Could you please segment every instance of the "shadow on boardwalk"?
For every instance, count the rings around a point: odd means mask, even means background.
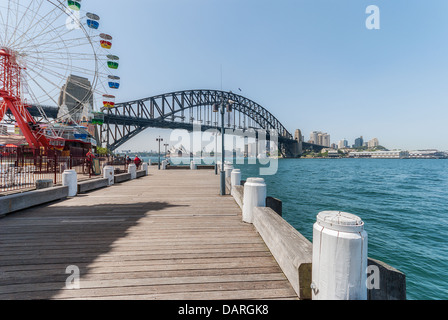
[[[128,204],[68,205],[64,201],[45,206],[40,206],[8,216],[0,221],[0,300],[17,299],[51,299],[66,287],[66,281],[70,274],[65,272],[68,266],[75,266],[79,268],[81,278],[90,272],[94,262],[97,273],[115,273],[126,260],[133,259],[133,254],[126,255],[126,249],[117,256],[108,254],[124,246],[133,250],[138,250],[139,244],[137,239],[124,239],[130,229],[138,225],[142,218],[173,207],[181,207],[186,205],[174,205],[163,202],[147,202]]]

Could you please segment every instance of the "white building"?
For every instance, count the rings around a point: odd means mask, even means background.
[[[314,144],[318,144],[318,136],[320,132],[315,131],[311,132],[310,137],[310,138],[309,142]]]
[[[379,140],[376,138],[373,139],[369,141],[367,146],[369,147],[367,148],[373,148],[379,146]]]
[[[331,144],[330,139],[330,135],[326,133],[324,133],[323,135],[322,133],[322,138],[321,143],[320,145],[328,147],[330,147]]]
[[[384,159],[405,159],[410,157],[410,155],[408,151],[402,151],[396,150],[398,151],[382,151],[366,152],[368,151],[360,152],[351,152],[348,157],[357,158],[363,158]]]
[[[345,140],[340,140],[338,143],[338,149],[343,149],[348,147],[348,141],[344,139]]]
[[[444,158],[444,154],[441,152],[437,150],[418,150],[414,151],[410,151],[409,154],[410,158],[417,159],[437,159]]]
[[[314,131],[310,133],[310,138],[309,142],[315,144],[323,146],[330,147],[331,143],[329,134],[318,131]]]

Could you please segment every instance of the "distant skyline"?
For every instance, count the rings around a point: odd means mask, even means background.
[[[173,91],[191,89],[222,89],[236,91],[260,104],[273,113],[292,134],[299,128],[306,137],[312,131],[329,132],[332,144],[344,139],[351,141],[362,135],[367,139],[376,138],[388,149],[431,149],[448,150],[448,94],[446,76],[448,72],[448,49],[446,15],[448,4],[446,0],[419,1],[415,0],[349,0],[345,1],[281,0],[277,1],[257,0],[176,0],[154,1],[133,0],[126,5],[117,0],[82,1],[84,8],[101,15],[102,28],[114,36],[114,53],[120,56],[121,91],[117,96],[118,103]],[[118,149],[154,149],[156,145],[155,137],[160,133],[169,137],[163,130],[150,129]],[[368,30],[365,24],[367,17],[366,8],[374,3],[381,11],[381,30]]]

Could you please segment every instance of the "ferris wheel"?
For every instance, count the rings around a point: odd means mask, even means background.
[[[37,0],[1,0],[0,5],[0,122],[9,108],[29,144],[37,147],[55,144],[70,132],[81,132],[93,137],[94,124],[102,124],[102,110],[115,106],[116,93],[120,86],[120,79],[118,73],[120,58],[112,52],[113,36],[101,30],[101,16],[84,9],[87,1]],[[36,107],[45,121],[45,125],[36,123],[27,110],[31,106]],[[44,111],[45,106],[57,106],[59,110],[57,119],[49,119]]]

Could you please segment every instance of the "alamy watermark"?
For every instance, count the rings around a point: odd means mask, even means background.
[[[69,290],[75,290],[80,289],[80,270],[78,266],[75,265],[71,265],[66,268],[65,273],[70,275],[66,278],[65,284],[66,284],[65,288]]]
[[[278,133],[274,130],[269,131],[254,129],[245,130],[226,128],[224,132],[225,141],[224,146],[225,162],[230,162],[233,164],[239,164],[260,165],[259,172],[261,176],[275,175],[278,170],[279,140]],[[221,130],[215,129],[202,130],[201,124],[193,124],[193,132],[190,133],[186,130],[177,129],[172,131],[170,138],[171,143],[175,148],[179,149],[183,147],[187,150],[201,150],[201,162],[206,165],[214,165],[216,160],[221,161],[222,149],[222,139]],[[171,163],[175,165],[185,164],[185,154],[181,157],[170,157]],[[192,156],[194,159],[199,157]],[[233,155],[240,155],[235,157]]]
[[[371,265],[367,267],[367,275],[366,286],[368,290],[380,290],[380,270],[378,266],[374,265]]]
[[[365,25],[368,30],[379,30],[380,28],[380,10],[378,6],[374,5],[369,5],[366,9],[366,14],[368,14],[369,15],[365,21]]]
[[[66,19],[66,28],[69,30],[81,29],[81,18],[80,13],[79,11],[71,10],[70,8],[66,8],[65,12],[68,16]]]

